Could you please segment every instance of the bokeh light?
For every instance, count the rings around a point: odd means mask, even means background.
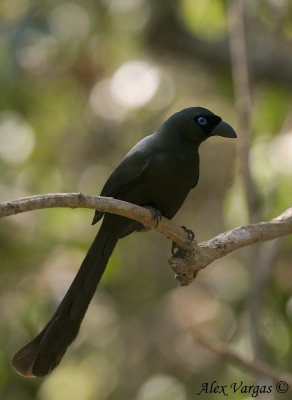
[[[63,42],[80,41],[85,39],[89,32],[91,25],[90,21],[90,17],[88,13],[85,8],[80,6],[77,4],[67,2],[69,3],[64,3],[57,6],[51,11],[48,17],[49,23],[52,33],[59,41]]]
[[[29,157],[34,149],[35,143],[35,136],[34,131],[30,124],[18,113],[10,111],[5,111],[0,114],[0,158],[8,164],[17,164],[24,163]]]
[[[114,98],[117,103],[128,108],[138,108],[148,103],[157,91],[159,84],[159,72],[157,68],[148,63],[141,61],[131,61],[122,65],[114,74],[111,84],[111,91]]]
[[[41,73],[49,68],[56,55],[57,51],[57,41],[51,36],[35,30],[29,29],[23,34],[21,46],[17,47],[17,57],[19,62],[22,67],[35,73]]]
[[[156,375],[151,377],[142,385],[136,398],[136,400],[186,400],[186,393],[184,387],[177,378],[171,376],[165,375]]]
[[[41,400],[64,400],[64,392],[72,400],[94,400],[96,393],[96,377],[94,371],[84,365],[80,364],[76,365],[68,363],[67,365],[61,367],[46,379],[42,384],[39,391],[38,398]]]
[[[89,99],[89,104],[94,113],[99,116],[107,120],[115,121],[119,121],[123,120],[126,114],[125,109],[121,105],[116,103],[112,95],[111,88],[111,82],[109,79],[105,79],[100,81],[92,88]]]
[[[277,136],[271,143],[269,147],[269,153],[270,160],[274,169],[279,172],[292,175],[292,131],[284,133]]]

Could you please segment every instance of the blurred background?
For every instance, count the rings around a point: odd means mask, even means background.
[[[256,247],[256,257],[246,247],[208,266],[189,287],[179,288],[167,264],[172,244],[156,232],[137,233],[119,242],[85,318],[78,338],[69,349],[59,367],[47,378],[34,380],[21,378],[10,367],[10,359],[16,350],[37,334],[55,310],[74,276],[97,230],[97,226],[90,225],[94,213],[89,210],[50,209],[22,214],[0,220],[0,398],[4,400],[129,400],[186,400],[195,398],[203,383],[215,380],[223,385],[242,380],[247,384],[259,382],[252,371],[243,370],[196,343],[188,328],[193,327],[210,337],[222,340],[238,353],[250,358],[257,356],[276,368],[292,371],[292,311],[291,236]],[[197,105],[209,108],[237,129],[238,125],[229,53],[226,2],[222,0],[72,0],[0,0],[0,201],[29,195],[59,192],[77,192],[99,194],[106,179],[128,150],[143,137],[153,132],[171,114],[183,108]],[[292,145],[292,3],[288,0],[245,0],[244,5],[252,103],[250,165],[252,178],[257,191],[257,207],[261,221],[275,217],[291,205]],[[205,241],[226,230],[248,222],[248,208],[237,162],[236,141],[219,137],[211,139],[201,146],[201,176],[197,186],[173,221],[194,230],[198,241]],[[232,399],[250,399],[250,395],[235,394]],[[270,380],[261,378],[260,383],[271,384]],[[274,390],[271,396],[266,398],[278,398]]]

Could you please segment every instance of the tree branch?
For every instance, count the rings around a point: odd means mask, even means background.
[[[191,241],[187,232],[183,229],[164,217],[157,223],[152,214],[148,209],[116,199],[99,196],[94,196],[84,195],[80,193],[58,193],[33,196],[0,203],[0,218],[24,212],[48,208],[60,207],[75,208],[87,208],[116,214],[133,219],[159,232],[177,244],[179,249],[171,258],[169,262],[176,275],[177,278],[181,285],[186,285],[190,283],[199,271],[215,260],[222,257],[239,248],[280,237],[292,233],[292,208],[288,209],[276,218],[268,222],[261,222],[239,227],[225,232],[205,242],[198,244],[195,240]]]
[[[166,218],[162,217],[158,225],[152,214],[148,209],[120,200],[112,198],[100,196],[85,195],[81,193],[57,193],[53,194],[37,195],[0,203],[0,218],[1,218],[24,212],[49,208],[63,207],[66,208],[85,208],[107,212],[116,214],[133,219],[141,223],[150,228],[155,229],[170,239],[176,242],[179,246],[187,249],[191,249],[191,244],[185,231],[170,221]]]

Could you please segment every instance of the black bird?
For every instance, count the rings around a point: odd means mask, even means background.
[[[164,122],[156,132],[144,138],[133,147],[109,177],[101,193],[102,196],[107,196],[156,209],[164,216],[171,219],[179,209],[183,203],[190,190],[196,186],[199,178],[199,145],[208,138],[215,135],[231,138],[236,138],[236,132],[218,116],[205,108],[197,107],[190,107],[174,114]],[[12,360],[12,366],[19,374],[29,377],[37,377],[46,375],[60,362],[67,348],[76,337],[89,304],[106,267],[109,258],[118,240],[132,233],[144,229],[143,225],[133,220],[112,214],[105,214],[96,210],[93,221],[93,225],[104,216],[102,224],[96,237],[88,251],[75,278],[65,296],[51,319],[44,328],[35,338],[16,353]]]

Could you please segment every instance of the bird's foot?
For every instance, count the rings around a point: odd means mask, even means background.
[[[157,227],[159,222],[160,222],[162,218],[162,214],[161,211],[158,210],[151,206],[146,206],[148,205],[144,206],[144,208],[148,209],[152,214],[152,219],[156,221],[156,224],[155,228]]]
[[[172,247],[171,251],[173,256],[178,257],[185,257],[186,253],[187,255],[187,250],[184,249],[180,247],[174,242],[172,242]],[[190,229],[188,229],[184,226],[181,226],[182,229],[184,229],[188,236],[189,241],[191,242],[194,240],[195,236],[194,232]]]
[[[177,244],[173,242],[172,245],[172,257],[168,260],[171,267],[175,274],[175,278],[179,283],[180,286],[186,286],[190,284],[194,280],[197,275],[199,271],[197,264],[197,255],[196,251],[188,250],[180,248]],[[196,248],[193,249],[196,250]]]
[[[175,273],[175,277],[178,282],[180,286],[186,286],[190,284],[195,278],[197,276],[198,270],[196,266],[196,250],[194,254],[192,249],[190,250],[179,247],[175,242],[172,242],[172,250],[171,248],[172,256],[169,262],[171,267]],[[194,249],[196,249],[198,244],[194,241],[195,235],[192,230],[188,229],[184,226],[182,226],[188,236],[189,241],[194,243]]]

